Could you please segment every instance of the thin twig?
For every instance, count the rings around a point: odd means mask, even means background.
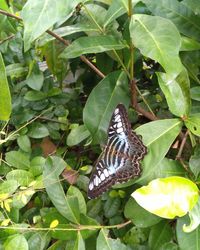
[[[15,35],[11,35],[5,38],[5,39],[0,41],[0,45],[7,41],[12,39],[14,36]]]
[[[65,125],[69,125],[67,123],[58,121],[59,120],[52,119],[45,117],[38,117],[39,120],[43,120],[52,122],[61,124]]]
[[[189,133],[189,130],[187,130],[185,134],[183,136],[182,140],[178,153],[176,157],[176,160],[180,160],[181,158],[182,153],[185,145],[186,143],[187,137]]]
[[[15,226],[17,227],[11,226],[0,226],[0,229],[4,229],[19,230],[24,232],[29,231],[77,231],[88,230],[92,230],[107,229],[118,228],[118,229],[126,226],[131,223],[132,223],[130,219],[129,221],[119,224],[106,226],[102,225],[82,225],[70,224],[71,228],[46,228],[32,227],[24,228],[26,227],[21,227]]]

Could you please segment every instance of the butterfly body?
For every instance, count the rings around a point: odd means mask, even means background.
[[[121,104],[118,104],[114,111],[109,125],[108,134],[108,138],[107,143],[97,161],[94,171],[91,176],[88,188],[88,198],[95,198],[104,192],[110,187],[116,183],[121,183],[126,181],[134,177],[139,175],[141,171],[140,166],[140,160],[142,160],[147,151],[146,147],[143,144],[139,136],[138,136],[132,131],[130,123],[128,119],[125,107]]]

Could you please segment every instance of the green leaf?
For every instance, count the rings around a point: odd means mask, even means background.
[[[88,130],[85,125],[80,125],[80,126],[73,128],[72,129],[69,134],[67,138],[67,145],[69,146],[73,146],[78,144],[83,141],[90,136],[90,132]]]
[[[31,152],[31,143],[29,137],[26,135],[22,135],[17,138],[17,142],[19,146],[23,151],[28,153]]]
[[[118,197],[114,198],[109,197],[107,201],[105,202],[104,207],[104,213],[105,217],[110,218],[117,214],[119,210],[121,203],[120,197],[119,199]]]
[[[12,249],[19,250],[29,250],[29,248],[26,238],[21,234],[15,234],[15,235],[8,237],[9,238],[5,241],[4,245],[4,249],[7,250],[14,250]]]
[[[6,160],[8,163],[10,165],[16,168],[23,169],[29,169],[30,165],[30,158],[29,160],[30,156],[29,155],[24,153],[20,151],[10,151],[6,153]]]
[[[79,210],[81,214],[86,214],[86,203],[84,198],[82,194],[79,189],[73,186],[70,186],[67,192],[67,196],[73,196],[77,197],[78,202],[79,206]]]
[[[182,42],[180,51],[188,51],[199,50],[200,48],[200,43],[196,41],[193,39],[183,36],[181,38]]]
[[[185,124],[188,129],[194,134],[198,136],[200,136],[200,113],[196,114],[194,114],[190,116],[185,120]]]
[[[149,236],[149,245],[150,249],[158,250],[162,249],[163,244],[164,244],[171,241],[173,236],[173,232],[172,229],[167,221],[162,221],[159,223],[152,227]]]
[[[30,163],[30,171],[34,176],[38,176],[42,174],[43,172],[43,170],[45,162],[45,158],[44,158],[40,156],[37,156],[33,158]]]
[[[194,175],[195,177],[196,178],[197,178],[200,172],[200,147],[198,144],[195,149],[194,154],[190,157],[189,161],[189,165],[190,169]]]
[[[47,94],[43,92],[34,90],[26,92],[25,96],[24,97],[25,100],[30,101],[38,101],[43,100],[47,98]]]
[[[170,111],[175,115],[181,117],[186,116],[189,114],[190,108],[190,98],[189,83],[189,79],[187,73],[187,72],[184,68],[183,70],[176,79],[172,79],[170,75],[163,73],[157,73],[158,80],[160,87],[162,90],[166,98],[169,108]]]
[[[147,6],[154,15],[162,16],[162,17],[170,19],[177,27],[181,33],[182,33],[187,36],[193,38],[197,38],[195,39],[200,40],[200,26],[197,24],[200,23],[200,17],[194,13],[191,9],[187,8],[183,3],[176,0],[159,0],[161,1],[154,0],[148,1],[150,0],[142,0]]]
[[[28,70],[28,67],[24,66],[24,64],[20,63],[13,63],[15,64],[10,64],[6,66],[6,70],[7,76],[10,76],[12,78],[19,78],[27,74]]]
[[[77,236],[77,240],[76,238],[75,244],[73,250],[85,250],[86,248],[85,249],[85,244],[80,232],[78,230]]]
[[[100,250],[109,250],[113,249],[118,250],[127,250],[127,248],[124,244],[123,245],[119,239],[114,239],[108,238],[107,233],[107,231],[103,229],[102,229],[99,234],[98,238],[97,239],[97,248],[95,249]]]
[[[43,138],[49,135],[49,132],[46,126],[38,122],[36,122],[32,123],[29,127],[28,136],[32,138],[37,138],[35,139]]]
[[[129,46],[123,41],[122,41],[112,36],[105,35],[101,36],[95,36],[81,37],[77,39],[71,44],[61,53],[60,57],[63,58],[73,58],[83,55],[81,54],[94,53],[98,53],[107,51],[116,50],[122,49]]]
[[[92,136],[94,141],[102,143],[105,142],[107,135],[107,130],[112,113],[115,108],[119,103],[123,103],[127,106],[129,102],[129,89],[127,79],[125,74],[118,71],[110,74],[106,77],[93,89],[88,98],[85,107],[83,111],[83,117],[84,123],[87,128],[90,132]],[[95,119],[93,118],[95,114]],[[98,100],[98,103],[95,101]]]
[[[181,38],[179,33],[174,24],[168,20],[157,16],[152,16],[140,14],[132,15],[130,26],[130,33],[134,46],[138,48],[143,55],[152,59],[160,63],[166,72],[167,73],[172,75],[170,76],[176,77],[178,73],[182,72],[182,65],[179,56],[179,52],[181,45]]]
[[[11,97],[9,87],[7,80],[5,67],[3,59],[1,53],[0,54],[0,91],[0,120],[8,120],[10,116],[11,112]]]
[[[47,159],[44,169],[43,177],[44,185],[46,189],[48,195],[54,205],[61,214],[70,221],[76,223],[80,222],[79,221],[79,212],[77,208],[78,206],[78,201],[76,197],[66,197],[63,188],[59,179],[59,176],[66,166],[67,164],[60,158],[56,157],[52,157]]]
[[[183,0],[182,3],[183,4],[185,5],[192,10],[195,14],[196,15],[200,14],[200,10],[199,1],[197,0]]]
[[[192,250],[196,250],[199,248],[200,242],[199,233],[200,235],[200,227],[198,227],[193,231],[189,233],[184,232],[183,229],[183,225],[188,224],[188,217],[186,216],[182,218],[179,218],[177,221],[176,232],[178,244],[180,249],[183,250],[188,250],[188,249]]]
[[[45,249],[48,245],[50,241],[51,240],[50,235],[45,232],[37,232],[36,234],[32,234],[32,236],[28,238],[28,240],[29,250],[40,250]]]
[[[43,73],[40,70],[38,65],[36,64],[32,65],[31,63],[31,68],[26,80],[25,81],[26,84],[32,89],[38,91],[42,88],[43,83],[44,79]]]
[[[9,195],[14,193],[17,189],[19,185],[17,181],[18,180],[5,180],[4,182],[0,183],[0,194],[9,194]]]
[[[19,184],[21,186],[27,186],[34,180],[33,175],[29,172],[24,170],[20,170],[16,169],[18,170],[13,170],[9,172],[6,176],[7,180],[16,180]]]
[[[48,29],[52,26],[57,22],[63,22],[69,18],[72,15],[75,8],[78,4],[81,1],[77,0],[72,1],[64,0],[57,1],[55,0],[46,0],[42,1],[28,0],[24,6],[21,15],[23,19],[24,27],[24,39],[25,53],[30,47],[32,42]],[[32,13],[31,15],[29,14]]]
[[[94,24],[93,26],[86,23],[87,24],[81,23],[76,23],[78,24],[64,26],[57,29],[54,29],[53,32],[57,34],[57,35],[61,37],[68,36],[75,33],[83,32],[87,33],[88,32],[99,32],[99,30]],[[43,46],[50,41],[54,40],[56,38],[46,33],[40,38],[38,42],[38,46],[41,47]]]
[[[196,86],[198,87],[194,87],[190,89],[191,97],[191,99],[198,101],[200,101],[200,87]]]
[[[199,197],[198,201],[191,211],[189,211],[190,223],[189,225],[184,224],[183,227],[183,231],[189,233],[187,232],[191,232],[197,228],[200,224],[200,199]]]
[[[124,214],[126,218],[131,219],[131,220],[137,227],[141,227],[144,228],[149,227],[158,223],[161,219],[160,217],[156,216],[139,206],[133,198],[130,198],[125,207]]]
[[[164,218],[172,219],[177,216],[183,216],[194,207],[198,200],[198,189],[195,183],[194,183],[188,179],[181,177],[175,176],[171,177],[156,179],[152,181],[146,186],[141,187],[132,193],[132,197],[136,200],[138,204],[150,212]]]

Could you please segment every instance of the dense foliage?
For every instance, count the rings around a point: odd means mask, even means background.
[[[1,122],[0,145],[1,156],[0,169],[0,248],[6,250],[47,249],[51,250],[70,249],[90,250],[125,249],[151,249],[155,250],[182,249],[198,249],[200,228],[200,204],[198,200],[198,187],[200,175],[200,148],[199,144],[200,128],[200,81],[199,77],[200,39],[200,4],[198,0],[100,0],[96,1],[62,0],[0,0],[0,118]],[[98,198],[89,200],[87,196],[89,177],[107,137],[107,130],[113,110],[118,103],[123,103],[127,109],[132,126],[149,150],[142,163],[142,175],[123,184],[118,184]]]

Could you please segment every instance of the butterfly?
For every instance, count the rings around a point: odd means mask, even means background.
[[[131,127],[126,110],[123,104],[118,104],[113,113],[110,122],[108,130],[108,136],[107,143],[99,157],[95,166],[94,170],[91,175],[88,187],[88,198],[96,198],[108,189],[113,185],[117,183],[122,183],[134,177],[139,176],[141,171],[140,162],[144,157],[147,152],[147,148],[143,143],[140,136],[139,136],[134,132],[132,131]]]

